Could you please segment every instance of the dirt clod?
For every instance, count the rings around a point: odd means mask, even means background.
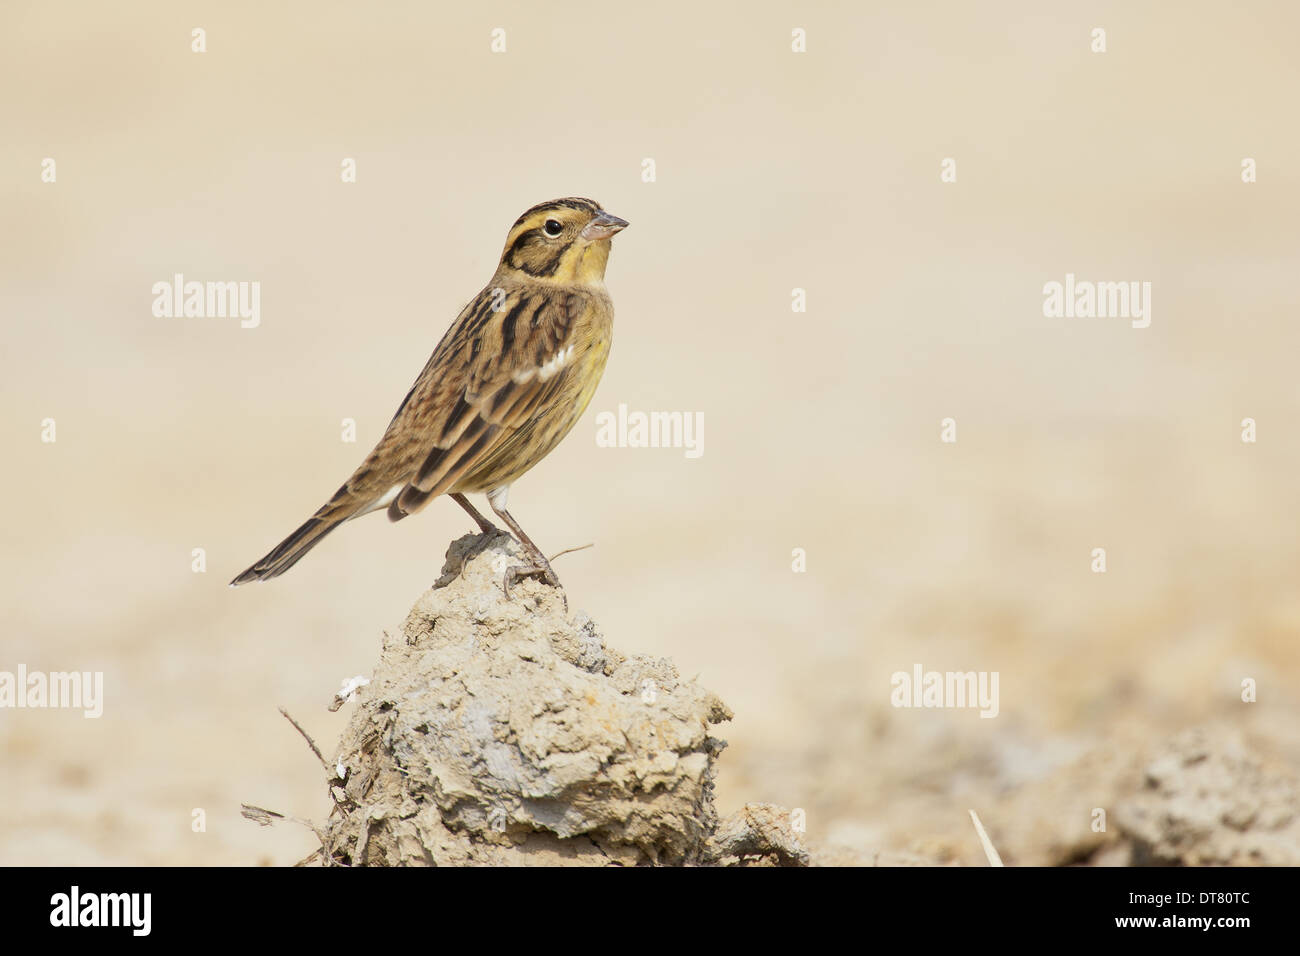
[[[1142,789],[1119,806],[1116,818],[1122,832],[1134,845],[1134,863],[1161,865],[1249,865],[1300,866],[1300,782],[1289,768],[1263,758],[1237,733],[1198,728],[1176,735],[1146,764]]]
[[[326,859],[344,865],[610,865],[778,862],[807,862],[792,833],[782,831],[778,809],[746,807],[721,829],[713,798],[716,761],[725,744],[709,728],[733,715],[713,693],[681,677],[670,660],[623,654],[606,645],[595,623],[580,613],[570,617],[558,592],[530,579],[516,584],[508,601],[500,584],[506,567],[519,561],[515,543],[506,537],[467,536],[452,543],[440,580],[415,604],[400,633],[387,640],[376,672],[358,694],[356,711],[331,762],[336,808],[324,830]]]

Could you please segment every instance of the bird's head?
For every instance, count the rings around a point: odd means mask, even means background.
[[[602,282],[612,236],[627,226],[627,222],[602,210],[598,202],[583,198],[564,198],[540,204],[529,209],[517,220],[508,235],[498,271],[513,272],[528,280],[561,284]]]

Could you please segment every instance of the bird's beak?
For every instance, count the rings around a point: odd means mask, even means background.
[[[584,240],[593,241],[608,239],[629,225],[627,221],[602,211],[585,226],[580,235]]]

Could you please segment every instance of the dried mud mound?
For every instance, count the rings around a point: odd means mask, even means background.
[[[1220,718],[1143,746],[1132,743],[1105,744],[1016,791],[1009,787],[1007,799],[987,811],[996,844],[1010,865],[1051,866],[1079,865],[1114,866],[1300,865],[1300,779],[1285,750],[1269,738],[1245,733],[1230,720]],[[1098,828],[1097,810],[1107,811],[1108,824]]]
[[[1250,749],[1239,734],[1199,728],[1174,737],[1145,768],[1142,789],[1121,805],[1118,819],[1123,832],[1133,844],[1134,863],[1159,865],[1300,866],[1300,781],[1287,765],[1264,760]]]
[[[512,538],[468,535],[451,544],[441,578],[413,607],[400,634],[387,638],[378,668],[358,696],[357,707],[333,760],[335,811],[321,833],[327,862],[346,865],[610,865],[717,863],[804,863],[807,859],[777,808],[747,807],[721,826],[713,802],[715,763],[724,745],[709,729],[733,715],[717,696],[680,676],[669,660],[624,655],[606,645],[594,623],[581,614],[569,615],[559,592],[529,579],[516,584],[508,601],[500,585],[507,565],[520,563]]]

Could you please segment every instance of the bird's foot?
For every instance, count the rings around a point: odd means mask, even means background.
[[[506,568],[503,584],[503,589],[507,600],[511,600],[511,588],[521,580],[531,577],[538,578],[548,585],[558,590],[567,612],[567,597],[557,576],[545,558],[541,558],[539,562],[529,565],[516,565]]]

